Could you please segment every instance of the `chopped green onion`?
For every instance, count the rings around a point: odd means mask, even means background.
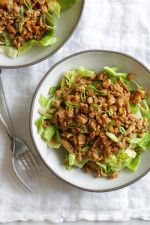
[[[102,96],[107,96],[107,89],[106,91],[97,89],[95,85],[95,84],[92,83],[88,85],[88,88],[92,89],[93,92],[97,94],[100,94]]]
[[[97,105],[99,104],[93,103],[91,104],[92,108],[97,109],[98,109],[99,106]]]
[[[96,85],[90,84],[89,83],[88,88],[92,89],[93,92],[97,93],[101,92],[94,86]]]
[[[24,3],[27,9],[32,10],[32,4],[30,0],[24,0]]]
[[[81,152],[85,152],[89,150],[90,147],[88,146],[81,148],[80,152],[81,150]]]
[[[69,154],[69,166],[73,166],[75,163],[76,155],[74,154]]]
[[[115,120],[111,120],[111,121],[110,125],[113,126],[117,125],[116,124]]]
[[[86,102],[86,90],[84,88],[81,93],[81,98],[82,102]]]
[[[23,29],[24,21],[24,14],[25,10],[23,6],[20,7],[20,11],[21,21],[19,23],[19,28],[18,26],[19,29],[20,34],[21,33]]]
[[[113,110],[114,109],[110,107],[108,111],[109,116],[112,116],[114,112]]]
[[[69,101],[65,101],[66,106],[76,108],[80,107],[79,106],[79,104],[78,103],[74,103]]]
[[[68,128],[72,128],[80,126],[79,125],[79,123],[75,123],[74,121],[74,123],[72,122],[68,124],[67,127]]]
[[[126,132],[124,127],[123,126],[119,126],[119,132],[123,134],[127,133]]]
[[[119,142],[119,140],[116,136],[115,134],[108,132],[106,132],[106,134],[111,140],[115,142]]]
[[[102,81],[100,80],[95,80],[93,81],[92,82],[92,83],[94,86],[102,84]]]

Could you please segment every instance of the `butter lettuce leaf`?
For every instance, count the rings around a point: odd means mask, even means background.
[[[118,67],[114,66],[116,67],[110,67],[106,66],[102,69],[111,76],[113,77],[120,78],[118,77],[123,78],[127,78],[127,75],[129,74],[125,73],[117,72],[118,71]]]
[[[90,77],[93,77],[95,74],[96,73],[92,70],[86,69],[83,67],[79,67],[76,71],[76,73],[83,77],[88,77],[86,78]]]
[[[56,149],[60,148],[61,144],[61,140],[58,129],[55,125],[55,132],[53,138],[52,137],[48,143],[47,143],[49,147],[55,148]]]
[[[136,144],[144,150],[147,150],[150,146],[150,132],[148,132],[144,134],[143,137],[140,138],[135,136],[130,140],[131,145],[132,144]]]
[[[127,166],[127,168],[131,170],[133,172],[135,172],[138,168],[140,164],[141,158],[141,153],[138,153],[134,159],[132,159],[132,160]]]
[[[55,133],[56,129],[54,125],[49,125],[51,126],[46,127],[41,135],[43,139],[49,142],[51,140]]]
[[[112,155],[112,156],[105,159],[105,163],[106,167],[110,173],[111,170],[111,172],[115,171],[119,171],[131,163],[131,162],[136,156],[136,152],[133,150],[129,148],[121,150],[115,155]]]
[[[58,0],[58,2],[61,8],[61,10],[65,10],[71,8],[76,2],[76,0]]]

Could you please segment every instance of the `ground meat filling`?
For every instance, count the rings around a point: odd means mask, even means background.
[[[15,48],[20,48],[24,43],[25,42],[32,39],[39,40],[40,40],[43,35],[47,30],[47,28],[43,21],[42,15],[47,12],[48,8],[48,0],[31,0],[33,1],[27,0],[1,0],[0,3],[0,33],[5,32],[7,33],[12,43]],[[0,38],[0,43],[2,44],[3,42]]]
[[[87,162],[84,166],[85,173],[90,173],[95,172],[99,176],[106,176],[109,178],[114,178],[118,175],[115,171],[108,175],[103,172],[101,168],[91,162],[97,162],[103,163],[105,158],[117,153],[121,149],[127,147],[131,138],[135,132],[140,138],[147,129],[147,123],[146,119],[137,118],[131,111],[129,103],[131,102],[136,103],[142,100],[145,96],[145,91],[138,90],[131,94],[131,93],[125,83],[120,80],[114,83],[111,82],[105,72],[98,73],[92,78],[87,79],[77,75],[75,79],[75,84],[73,88],[58,89],[55,94],[58,98],[57,100],[53,101],[53,107],[51,108],[49,113],[53,112],[54,117],[51,121],[52,124],[58,124],[62,144],[68,153],[74,153],[79,161],[81,162],[88,157],[90,158],[90,162]],[[112,140],[107,134],[107,132],[115,135],[119,141],[117,142]],[[97,92],[93,89],[89,87],[91,83],[94,83],[97,90]],[[88,145],[89,147],[88,151],[82,151]],[[83,97],[83,90],[86,90],[84,98]],[[129,79],[131,79],[131,74],[129,74]]]

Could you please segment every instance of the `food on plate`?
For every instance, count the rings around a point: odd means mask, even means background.
[[[70,8],[74,4],[76,0],[17,0],[0,0],[0,19],[1,17],[0,24],[0,53],[7,55],[11,57],[15,57],[24,53],[30,49],[34,45],[48,46],[53,45],[59,41],[59,38],[55,36],[55,17],[59,18],[62,10]]]
[[[118,72],[118,67],[111,67],[105,66],[101,72],[97,72],[81,67],[77,69],[66,72],[58,86],[51,87],[47,97],[41,95],[39,101],[41,106],[39,110],[41,116],[36,122],[37,129],[42,138],[50,147],[64,151],[64,164],[67,169],[71,169],[75,167],[83,168],[86,173],[109,178],[116,178],[121,170],[125,167],[132,171],[136,171],[140,163],[141,154],[149,148],[150,144],[150,133],[149,129],[150,115],[150,110],[148,96],[146,90],[135,81],[135,76],[131,73],[126,73]]]

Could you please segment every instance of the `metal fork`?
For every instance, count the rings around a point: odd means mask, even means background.
[[[37,161],[34,155],[24,141],[17,137],[15,137],[15,135],[13,127],[12,122],[6,101],[4,93],[4,91],[1,76],[1,70],[0,73],[0,103],[2,104],[3,108],[5,111],[5,116],[7,119],[7,123],[6,121],[2,115],[2,113],[0,113],[0,120],[8,135],[11,138],[12,142],[11,151],[12,149],[12,162],[14,170],[17,176],[24,185],[29,191],[33,193],[32,187],[31,183],[32,184],[35,179],[35,175],[36,176],[40,174],[40,169]]]

